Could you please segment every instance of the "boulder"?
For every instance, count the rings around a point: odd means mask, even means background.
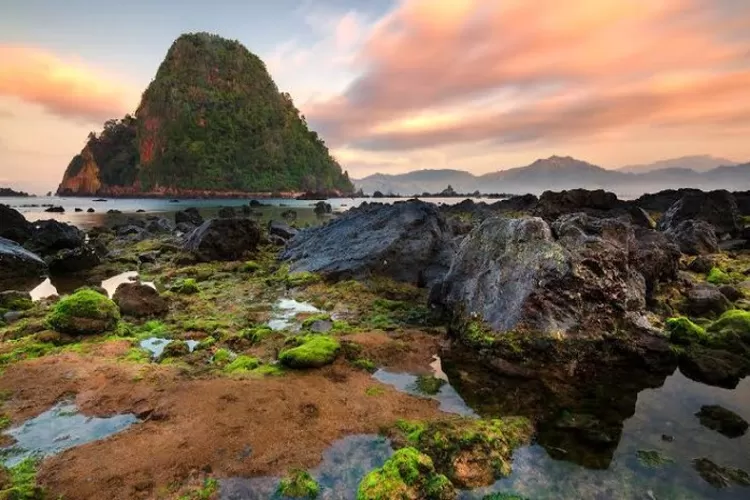
[[[646,292],[648,297],[652,296],[659,282],[668,282],[677,278],[681,254],[679,246],[670,235],[638,226],[635,230],[635,242],[630,248],[630,265],[643,275],[646,283]]]
[[[299,230],[290,226],[285,223],[277,221],[270,221],[268,227],[268,231],[270,235],[279,237],[286,241],[292,238],[298,234]]]
[[[241,260],[244,254],[255,251],[261,237],[261,232],[257,223],[251,219],[239,218],[220,218],[206,221],[187,236],[184,249],[192,253],[199,259],[205,261],[224,260],[222,261]]]
[[[298,215],[296,211],[294,210],[290,209],[286,210],[281,213],[281,217],[288,221],[294,221],[296,220]]]
[[[145,229],[149,232],[153,234],[160,234],[169,233],[173,232],[175,228],[171,221],[164,217],[151,216],[147,218],[146,223]]]
[[[495,202],[488,207],[495,212],[529,212],[535,208],[539,200],[534,194],[527,194],[525,195],[513,196],[509,198]]]
[[[59,222],[55,220],[36,221],[33,225],[31,238],[25,243],[25,247],[34,252],[44,255],[50,255],[65,249],[72,249],[82,246],[85,240],[85,234],[75,227],[69,224]]]
[[[704,405],[695,416],[699,418],[701,425],[718,432],[730,438],[736,438],[745,434],[748,429],[748,422],[738,415],[730,410],[718,405]]]
[[[540,197],[534,210],[534,214],[550,222],[565,214],[584,212],[590,215],[599,215],[624,206],[614,193],[601,190],[572,189],[559,192],[545,191]]]
[[[4,309],[13,311],[17,311],[29,309],[32,305],[32,298],[29,292],[13,290],[9,290],[0,292],[0,309]]]
[[[65,211],[65,209],[61,206],[53,206],[46,209],[45,208],[45,212],[50,213],[64,213]]]
[[[664,213],[685,195],[689,193],[700,193],[700,190],[692,188],[682,188],[677,190],[673,189],[663,190],[656,193],[651,193],[645,194],[632,201],[631,204],[651,212]]]
[[[688,270],[689,270],[695,273],[704,274],[708,274],[712,268],[716,267],[718,261],[717,257],[709,255],[699,255],[688,264]]]
[[[689,255],[700,255],[717,253],[719,250],[719,243],[716,234],[712,225],[705,221],[689,219],[682,221],[675,226],[668,228],[665,232],[673,237],[678,244],[682,253]]]
[[[688,220],[699,220],[704,221],[711,225],[720,239],[726,235],[734,236],[740,233],[742,227],[740,214],[735,200],[732,194],[725,190],[719,190],[708,192],[689,192],[669,208],[660,221],[659,228],[663,230],[677,229],[681,222]]]
[[[683,307],[683,312],[687,315],[693,317],[709,317],[718,316],[732,307],[728,299],[721,293],[720,289],[710,284],[704,283],[694,287],[687,291]]]
[[[430,286],[441,278],[448,269],[454,249],[446,221],[434,205],[420,201],[413,200],[389,205],[367,203],[346,212],[340,217],[322,226],[303,230],[289,242],[280,259],[289,261],[292,272],[305,271],[320,273],[332,279],[363,278],[372,275],[386,276],[398,281]]]
[[[103,333],[114,329],[119,321],[120,315],[117,306],[108,298],[92,290],[84,289],[63,298],[55,304],[53,309],[47,317],[47,323],[58,332],[76,335],[83,334],[92,334]]]
[[[232,207],[221,207],[218,212],[218,216],[221,218],[233,218],[237,216],[237,214],[234,208]]]
[[[113,300],[117,305],[123,315],[137,317],[152,317],[164,315],[168,312],[169,308],[168,302],[152,287],[138,283],[124,283],[118,286],[113,296]]]
[[[734,302],[743,298],[744,298],[744,294],[741,290],[736,287],[729,285],[724,285],[719,287],[719,290],[729,301]]]
[[[5,238],[23,244],[31,237],[32,229],[32,224],[26,220],[22,214],[6,205],[0,203],[0,238]]]
[[[706,384],[731,389],[735,389],[740,380],[750,372],[750,364],[742,356],[725,350],[692,347],[680,353],[679,366],[681,372],[690,379]]]
[[[30,278],[43,275],[47,271],[47,266],[43,260],[37,255],[25,249],[15,242],[4,238],[0,238],[0,289],[2,289],[1,282],[21,278]]]
[[[65,249],[61,250],[48,259],[49,271],[51,275],[55,275],[79,272],[90,269],[100,264],[101,260],[96,250],[91,245],[84,245],[73,249]]]
[[[91,208],[89,208],[85,211],[88,213],[95,213],[95,209]]]
[[[321,216],[332,213],[332,206],[324,201],[320,201],[315,205],[314,209],[314,213],[319,216]]]
[[[175,215],[175,223],[178,224],[184,223],[189,224],[196,226],[203,224],[204,220],[200,214],[197,208],[191,207],[182,211],[178,211]]]

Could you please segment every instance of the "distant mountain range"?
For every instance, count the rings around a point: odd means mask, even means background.
[[[693,187],[706,190],[717,189],[750,190],[750,163],[740,164],[727,160],[705,156],[689,157],[663,161],[648,165],[630,166],[615,170],[607,169],[570,157],[553,156],[546,159],[540,159],[527,166],[500,171],[479,176],[461,170],[423,170],[396,175],[375,174],[353,182],[368,195],[378,191],[387,194],[413,195],[425,192],[439,193],[449,185],[458,193],[472,193],[478,191],[484,194],[493,193],[539,194],[546,190],[559,190],[576,188],[605,189],[626,197],[672,188]]]

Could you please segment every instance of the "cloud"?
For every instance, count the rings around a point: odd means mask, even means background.
[[[36,48],[4,45],[0,45],[0,59],[3,63],[0,67],[0,96],[14,97],[26,102],[39,105],[49,112],[65,118],[101,123],[110,118],[118,117],[132,110],[137,103],[137,94],[131,88],[108,78],[101,72],[76,60],[62,58],[57,55]]]
[[[381,151],[429,148],[451,143],[490,142],[500,145],[536,141],[562,141],[569,138],[593,137],[635,127],[700,128],[746,126],[750,91],[750,4],[723,0],[663,0],[656,2],[613,0],[560,2],[556,0],[486,2],[482,0],[405,0],[373,28],[354,59],[364,70],[340,95],[305,110],[309,120],[332,145]]]

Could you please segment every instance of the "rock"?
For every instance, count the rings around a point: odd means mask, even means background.
[[[46,272],[47,266],[43,260],[38,256],[22,247],[18,243],[4,238],[0,238],[0,289],[4,289],[2,283],[3,281],[41,276]]]
[[[734,197],[728,191],[722,190],[707,192],[689,192],[669,208],[660,221],[659,228],[665,230],[677,228],[681,222],[688,220],[700,220],[709,223],[713,228],[720,239],[726,235],[733,236],[739,234],[742,227],[740,214]]]
[[[55,275],[79,272],[93,268],[100,264],[101,260],[96,250],[92,246],[84,245],[74,249],[65,249],[58,252],[48,260],[49,271],[51,275]]]
[[[545,191],[539,199],[533,214],[550,222],[565,214],[584,212],[590,215],[599,214],[621,207],[622,203],[614,193],[601,190],[572,189],[559,192]]]
[[[65,209],[61,206],[55,206],[45,209],[45,212],[50,213],[64,213],[65,211]]]
[[[92,290],[81,290],[69,296],[60,299],[55,305],[52,311],[47,317],[47,323],[58,332],[75,335],[84,334],[94,334],[103,333],[114,329],[120,318],[118,309],[114,302],[102,295]]]
[[[527,195],[513,196],[507,199],[501,200],[494,203],[489,206],[490,209],[496,212],[529,212],[535,208],[539,200],[535,195],[531,194],[525,194]]]
[[[286,210],[281,213],[281,217],[288,221],[294,221],[297,219],[298,215],[296,211],[294,210],[288,209],[290,210]]]
[[[169,308],[168,302],[152,287],[138,283],[124,283],[118,286],[113,296],[114,301],[120,309],[121,313],[124,315],[136,317],[152,317],[164,315],[168,312]]]
[[[646,292],[648,297],[652,296],[659,282],[668,282],[676,279],[679,271],[680,253],[680,248],[670,235],[641,227],[636,227],[635,232],[635,244],[630,247],[630,265],[643,275],[646,283]]]
[[[6,205],[0,203],[0,238],[5,238],[21,244],[25,243],[31,236],[32,230],[32,224],[26,220],[22,214]]]
[[[748,428],[748,423],[741,417],[735,413],[718,405],[705,405],[694,415],[699,418],[701,425],[718,432],[730,438],[736,438],[745,434]]]
[[[173,232],[175,228],[173,224],[167,218],[161,217],[156,217],[152,216],[147,218],[145,229],[149,232],[153,234],[160,234],[169,233]]]
[[[287,241],[287,240],[279,236],[275,235],[270,235],[268,239],[268,242],[273,245],[282,247],[286,245]]]
[[[332,321],[328,320],[316,320],[309,326],[309,330],[315,333],[326,333],[330,331],[333,327]]]
[[[79,213],[77,212],[81,212],[84,211],[80,208],[76,207],[74,210],[74,212]]]
[[[750,371],[750,364],[742,357],[729,351],[692,347],[679,354],[679,368],[684,375],[693,380],[710,385],[730,389],[734,389],[742,378]]]
[[[183,222],[179,222],[181,223],[176,224],[175,231],[179,233],[186,234],[190,233],[191,231],[195,229],[195,225]]]
[[[136,210],[136,213],[145,213],[145,210],[143,209],[140,209]]]
[[[23,318],[23,314],[25,314],[21,311],[7,311],[3,316],[3,320],[8,324],[12,324],[18,321]]]
[[[235,218],[237,215],[235,209],[232,207],[221,207],[218,212],[218,216],[221,218]]]
[[[181,211],[176,212],[175,217],[175,223],[178,224],[185,223],[197,226],[201,225],[204,221],[197,208],[191,207]]]
[[[174,341],[170,342],[164,347],[159,359],[180,357],[188,355],[190,351],[187,343],[179,340]]]
[[[702,283],[687,291],[685,301],[683,307],[683,312],[689,316],[694,317],[703,317],[718,316],[727,310],[731,308],[731,303],[721,292],[717,287],[706,283]]]
[[[655,193],[648,193],[631,202],[635,206],[640,207],[648,211],[660,213],[664,213],[673,205],[682,198],[685,194],[692,193],[700,193],[700,190],[692,188],[682,188],[677,190],[671,189],[665,190]]]
[[[189,234],[186,239],[184,249],[192,253],[198,258],[204,261],[222,260],[226,261],[233,260],[241,260],[244,254],[255,251],[260,240],[261,234],[258,224],[252,220],[242,218],[220,219],[208,220]]]
[[[78,248],[84,244],[85,236],[83,232],[71,225],[53,220],[37,221],[33,224],[32,235],[30,239],[26,242],[25,247],[34,252],[44,255],[51,255],[61,250]]]
[[[270,235],[278,236],[279,237],[286,241],[296,236],[300,232],[295,228],[293,228],[287,224],[277,221],[269,221],[268,227],[268,231]]]
[[[729,285],[724,285],[720,287],[719,286],[719,290],[729,301],[734,302],[742,298],[744,298],[744,294],[737,288],[733,286]]]
[[[750,486],[750,474],[741,469],[720,466],[706,458],[693,459],[693,465],[695,469],[704,480],[716,488],[720,489],[730,486],[731,483],[741,486]]]
[[[719,250],[719,243],[713,227],[707,222],[699,220],[688,219],[680,222],[674,227],[671,227],[666,230],[666,234],[670,234],[677,242],[682,253],[689,255],[700,255],[717,253]]]
[[[119,210],[115,209],[109,209],[107,212],[107,214],[121,214],[123,213]]]
[[[314,213],[319,216],[320,216],[332,213],[332,209],[331,205],[323,201],[319,201],[315,206],[314,209]]]
[[[696,273],[703,274],[708,274],[712,268],[716,267],[718,260],[715,256],[707,255],[700,255],[692,260],[688,266],[688,270]]]
[[[15,311],[28,310],[32,305],[32,298],[29,292],[13,290],[9,290],[0,292],[0,309]]]
[[[87,211],[87,213],[95,213],[95,209],[91,208],[88,208]]]
[[[286,366],[299,369],[312,368],[318,368],[333,363],[338,355],[341,346],[338,340],[327,335],[311,334],[299,337],[294,337],[292,341],[297,345],[283,350],[279,353],[279,361]]]
[[[160,255],[160,251],[152,251],[148,252],[145,252],[138,255],[139,262],[144,263],[155,263]]]
[[[257,200],[252,200],[249,202],[249,206],[252,207],[256,207],[254,208],[265,206],[265,204]]]
[[[322,274],[331,279],[358,279],[373,275],[385,276],[395,280],[429,287],[441,278],[448,269],[454,249],[446,221],[434,205],[414,200],[390,205],[376,204],[364,204],[348,211],[338,218],[324,225],[302,231],[288,243],[280,258],[290,262],[291,272],[308,271]]]

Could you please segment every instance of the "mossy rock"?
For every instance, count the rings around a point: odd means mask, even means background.
[[[170,287],[170,291],[179,294],[186,295],[190,295],[195,294],[199,292],[199,288],[195,279],[189,278],[178,281]]]
[[[224,367],[224,371],[231,374],[242,373],[246,373],[260,367],[260,361],[254,357],[243,355],[238,356]]]
[[[53,329],[62,333],[77,334],[96,334],[114,330],[120,318],[119,310],[116,304],[108,298],[92,290],[81,290],[60,300],[54,307],[52,311],[47,317],[47,324]]]
[[[738,309],[734,309],[725,312],[707,328],[708,332],[712,333],[719,337],[725,337],[729,336],[737,338],[743,342],[750,344],[750,312]]]
[[[0,499],[5,500],[44,500],[47,496],[44,489],[37,484],[37,465],[33,458],[27,458],[8,470],[0,465]]]
[[[670,342],[681,345],[689,345],[695,342],[702,343],[708,341],[708,336],[704,328],[696,324],[685,316],[669,318],[666,322],[666,329],[669,334]]]
[[[456,490],[446,476],[437,473],[431,458],[412,447],[406,447],[399,450],[380,468],[368,473],[360,483],[357,494],[357,500],[423,499],[438,500],[450,500],[456,498]]]
[[[341,346],[338,340],[326,335],[305,335],[294,340],[298,345],[289,349],[282,351],[279,356],[279,360],[286,366],[293,368],[318,368],[331,363],[335,360],[340,350]]]
[[[189,354],[190,350],[188,344],[185,342],[180,340],[176,340],[168,343],[164,348],[160,357],[161,358],[173,358],[185,356]]]
[[[292,470],[281,481],[278,488],[278,495],[290,498],[303,498],[312,499],[317,498],[320,492],[320,486],[310,474],[305,470]]]
[[[721,269],[717,267],[713,267],[709,272],[707,276],[706,281],[715,285],[729,284],[733,281],[730,275]]]
[[[416,390],[422,394],[429,395],[435,395],[439,393],[442,387],[446,384],[445,380],[432,376],[427,376],[423,375],[417,377],[415,384]]]

